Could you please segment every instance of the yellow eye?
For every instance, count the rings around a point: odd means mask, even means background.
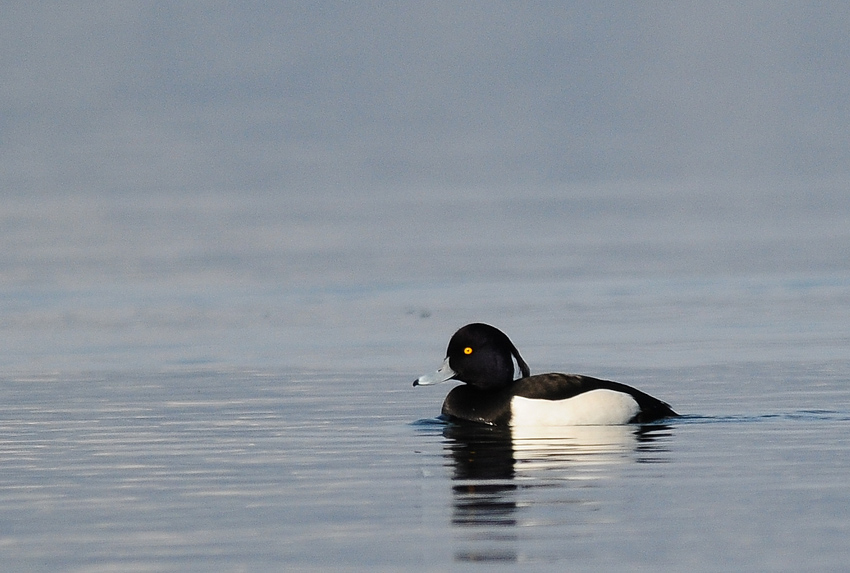
[[[468,355],[472,354],[473,350],[471,347],[465,347],[463,351],[464,353],[464,354]]]

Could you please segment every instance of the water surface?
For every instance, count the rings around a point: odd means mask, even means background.
[[[404,383],[403,374],[347,373],[192,372],[151,375],[103,374],[75,378],[3,379],[2,509],[4,564],[7,570],[269,569],[330,566],[357,569],[442,569],[479,561],[520,562],[546,568],[558,563],[582,571],[601,567],[727,569],[841,569],[849,555],[843,540],[850,534],[847,435],[850,430],[850,395],[845,388],[850,370],[847,363],[833,365],[834,380],[813,383],[803,404],[783,397],[760,407],[757,395],[775,392],[776,375],[746,368],[748,393],[734,403],[696,399],[685,411],[701,406],[701,412],[659,425],[573,428],[541,435],[514,436],[495,429],[445,425],[434,419],[441,395],[420,393]],[[710,367],[642,372],[656,391],[709,376]],[[713,380],[721,391],[736,385]]]
[[[846,540],[850,534],[850,280],[846,194],[833,193],[809,207],[791,188],[776,203],[754,191],[743,204],[733,190],[707,194],[643,190],[625,202],[615,189],[566,195],[382,197],[315,199],[219,196],[186,200],[116,196],[9,200],[0,214],[0,367],[0,565],[4,571],[275,570],[437,570],[526,567],[530,570],[843,570],[850,558]],[[412,379],[439,366],[453,330],[472,320],[494,323],[509,334],[534,372],[565,371],[618,380],[670,402],[684,417],[655,425],[565,429],[534,435],[511,435],[495,429],[449,426],[436,419],[448,385],[413,389]]]

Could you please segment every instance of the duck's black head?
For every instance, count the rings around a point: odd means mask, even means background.
[[[528,367],[511,341],[505,334],[496,328],[482,323],[473,323],[460,328],[452,337],[448,345],[446,360],[438,372],[433,375],[419,377],[413,385],[426,385],[453,379],[467,383],[483,389],[496,389],[510,384],[514,378],[514,357],[524,377],[530,374]]]

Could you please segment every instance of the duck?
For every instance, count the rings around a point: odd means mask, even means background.
[[[509,337],[496,327],[482,323],[472,323],[462,327],[450,338],[444,362],[437,371],[417,378],[412,386],[428,386],[452,380],[462,382],[448,393],[442,406],[442,418],[449,421],[463,421],[498,426],[565,426],[642,424],[680,416],[667,403],[625,384],[576,374],[551,373],[532,375],[528,366]]]

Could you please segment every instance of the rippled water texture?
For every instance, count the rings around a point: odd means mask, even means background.
[[[808,410],[783,409],[783,400],[774,400],[766,415],[711,415],[712,405],[702,405],[706,413],[652,426],[562,428],[543,434],[518,436],[494,429],[453,426],[417,416],[437,411],[439,395],[417,399],[397,376],[344,376],[321,373],[229,373],[144,376],[104,375],[73,379],[3,380],[2,498],[4,562],[9,569],[269,569],[344,565],[358,569],[429,569],[480,561],[521,562],[544,569],[558,562],[579,570],[599,567],[733,569],[757,564],[760,569],[840,568],[849,554],[843,541],[850,532],[847,516],[850,408],[844,381],[820,385],[807,396]],[[658,379],[658,389],[707,374],[699,370],[642,372]],[[773,378],[750,371],[749,385],[769,393]],[[747,396],[744,403],[725,411],[757,409]]]
[[[159,197],[12,199],[1,208],[0,257],[0,567],[5,571],[478,570],[481,566],[548,570],[844,570],[850,559],[850,333],[850,282],[846,196],[837,191],[804,210],[796,190],[739,201],[737,189],[702,195],[642,189],[628,200],[599,191],[517,197],[315,198],[209,196],[191,202]],[[448,425],[436,418],[451,384],[413,389],[413,378],[440,365],[451,333],[471,320],[490,322],[507,331],[534,372],[565,371],[618,380],[666,400],[684,417],[649,426],[562,428],[520,435],[492,428]]]

